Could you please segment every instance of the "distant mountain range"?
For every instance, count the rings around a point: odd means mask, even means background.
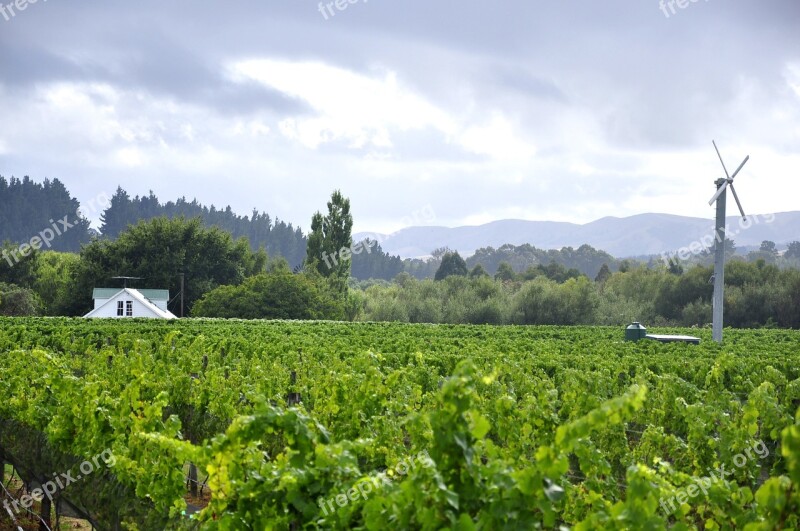
[[[389,235],[366,233],[355,234],[354,238],[358,240],[368,237],[379,240],[384,251],[406,258],[428,257],[434,249],[445,247],[456,250],[464,257],[470,256],[478,249],[490,246],[496,248],[506,244],[520,245],[527,243],[541,249],[558,249],[569,246],[575,248],[586,244],[620,258],[659,255],[686,247],[704,237],[713,237],[714,220],[665,214],[649,213],[622,218],[606,217],[583,225],[564,222],[509,220],[501,220],[478,226],[448,227],[422,226],[409,227]],[[750,227],[743,226],[741,217],[727,217],[729,237],[735,241],[738,250],[751,250],[759,247],[762,241],[770,239],[783,249],[791,241],[800,240],[800,211],[766,215],[752,215]]]

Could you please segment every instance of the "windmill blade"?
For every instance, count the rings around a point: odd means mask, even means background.
[[[725,180],[725,182],[719,187],[717,191],[714,195],[710,200],[708,205],[713,205],[716,200],[724,193],[730,183],[730,180]]]
[[[744,220],[746,221],[747,219],[737,194],[734,187],[732,183],[731,183],[730,187],[741,214]]]
[[[734,173],[729,179],[731,181],[736,177],[741,170],[749,160],[750,156],[748,155]]]
[[[733,174],[727,180],[717,191],[714,195],[709,202],[709,205],[712,205],[727,188],[729,184],[732,185],[734,179],[743,168],[749,160],[750,156],[748,155],[743,161]],[[736,197],[737,205],[739,202],[738,198],[734,190],[734,196]],[[740,212],[741,210],[744,218],[744,214],[740,204],[739,203]],[[724,168],[724,162],[723,165]],[[727,169],[726,172],[727,175]]]
[[[725,165],[720,153],[715,142],[716,141],[711,140],[714,146],[720,161],[725,172],[727,178],[730,178],[730,176]]]

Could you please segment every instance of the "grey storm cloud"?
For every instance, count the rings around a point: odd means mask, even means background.
[[[343,4],[305,0],[214,2],[205,0],[139,1],[40,0],[0,24],[0,173],[60,178],[80,196],[93,197],[100,181],[110,178],[136,195],[153,188],[163,200],[196,193],[200,201],[230,204],[241,213],[258,208],[303,225],[334,187],[352,196],[361,229],[385,230],[421,203],[435,206],[441,222],[451,224],[516,216],[578,220],[669,208],[684,185],[715,163],[705,157],[712,136],[736,151],[751,146],[761,153],[763,175],[777,186],[797,168],[800,108],[800,4],[795,0],[690,0],[527,1],[360,1]],[[646,205],[614,202],[614,191],[624,186],[654,202],[648,180],[666,178],[664,200]],[[701,199],[696,207],[677,206],[680,215],[703,212]],[[769,208],[766,195],[752,201],[759,210]],[[451,198],[455,184],[464,186],[457,202]],[[296,193],[299,178],[307,193]]]

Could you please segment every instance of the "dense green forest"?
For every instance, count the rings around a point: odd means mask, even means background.
[[[21,180],[13,177],[9,180],[0,175],[0,242],[7,241],[23,244],[36,237],[42,240],[42,247],[58,251],[78,251],[81,245],[89,242],[90,238],[89,226],[90,222],[78,212],[80,205],[77,199],[73,198],[63,184],[57,179],[52,180],[46,179],[41,184],[33,182],[28,176]]]
[[[66,212],[73,227],[52,239],[52,246],[42,245],[43,249],[76,252],[91,239],[93,233],[101,239],[116,240],[129,226],[159,217],[192,219],[199,218],[205,227],[217,227],[231,234],[234,240],[245,237],[253,252],[263,248],[271,258],[284,257],[293,269],[299,269],[306,259],[308,242],[301,229],[255,209],[250,216],[241,216],[233,212],[230,206],[220,209],[183,198],[163,203],[151,191],[149,195],[132,197],[119,186],[112,197],[103,196],[93,199],[89,205],[80,205],[84,213],[101,215],[100,235],[90,229],[88,220],[75,214],[80,204],[58,180],[36,184],[28,178],[6,180],[0,177],[0,242],[24,244],[44,230],[52,230],[52,220],[62,219]],[[466,259],[467,267],[471,269],[479,264],[493,276],[503,263],[520,273],[537,266],[553,267],[553,263],[594,278],[604,264],[615,272],[622,262],[605,252],[584,244],[578,248],[542,250],[528,244],[516,246],[508,244],[495,249],[491,247],[482,248]],[[350,275],[359,280],[380,279],[390,281],[404,271],[418,279],[433,278],[440,266],[442,256],[450,250],[445,248],[433,250],[427,259],[402,259],[383,251],[379,242],[368,242],[368,251],[352,256]],[[790,248],[785,256],[800,255],[800,249]],[[706,266],[711,261],[695,259]]]
[[[100,231],[103,236],[109,239],[115,239],[131,225],[143,220],[165,217],[172,219],[183,217],[188,219],[200,218],[206,227],[217,227],[230,233],[235,240],[245,236],[254,252],[262,247],[271,255],[282,255],[293,267],[301,264],[306,254],[306,240],[300,228],[296,228],[277,218],[273,220],[269,214],[254,209],[250,217],[234,214],[230,206],[219,210],[213,205],[209,207],[200,204],[195,200],[189,202],[183,197],[174,202],[170,201],[162,204],[152,191],[146,196],[131,198],[125,190],[119,187],[111,199],[109,207],[102,214]]]
[[[307,240],[301,229],[255,209],[250,216],[241,216],[233,212],[230,206],[220,209],[183,198],[162,203],[152,191],[146,196],[131,196],[119,186],[110,199],[104,195],[93,200],[90,205],[81,205],[58,179],[37,184],[27,177],[21,180],[12,178],[8,181],[0,175],[0,241],[19,245],[28,243],[42,231],[51,231],[55,236],[40,248],[79,253],[82,245],[88,244],[93,235],[106,240],[115,240],[129,227],[158,217],[195,219],[199,218],[205,227],[216,227],[231,234],[234,239],[246,238],[252,251],[264,249],[270,257],[284,257],[292,269],[301,267],[306,257]],[[405,269],[405,262],[398,257],[386,254],[377,243],[371,247],[371,253],[353,257],[352,274],[359,279],[377,278],[390,280]],[[89,228],[90,223],[84,214],[100,214],[101,223],[99,234]],[[64,224],[58,223],[66,214],[72,227],[56,235],[52,225],[61,230]],[[11,255],[12,263],[18,258]]]
[[[0,201],[4,205],[0,267],[0,315],[82,315],[90,310],[93,287],[117,287],[119,274],[144,278],[142,287],[168,289],[173,297],[179,293],[181,274],[185,279],[185,315],[216,317],[318,319],[452,323],[529,324],[621,324],[634,320],[663,325],[705,326],[711,321],[712,252],[700,253],[687,262],[619,260],[586,244],[577,249],[543,250],[527,245],[482,248],[466,259],[447,249],[435,249],[429,259],[402,260],[385,253],[378,242],[352,242],[352,221],[349,200],[336,190],[325,213],[315,213],[308,237],[291,225],[254,211],[252,218],[182,200],[161,204],[154,195],[131,199],[122,188],[106,201],[101,235],[91,235],[78,203],[58,180],[37,184],[28,179],[0,180]],[[800,328],[800,243],[794,241],[781,256],[773,242],[764,241],[760,249],[745,256],[735,255],[735,242],[726,240],[726,326]],[[52,238],[52,246],[35,245],[32,238],[40,233],[42,242],[62,209],[73,212],[69,229]],[[56,252],[68,235],[79,253]],[[170,310],[179,315],[178,302],[172,300]],[[42,230],[29,229],[44,221]]]

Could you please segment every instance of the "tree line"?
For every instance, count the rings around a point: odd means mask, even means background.
[[[189,202],[184,196],[175,201],[161,203],[152,191],[146,196],[132,198],[119,186],[111,199],[109,207],[102,214],[100,231],[103,237],[111,240],[115,239],[129,227],[141,221],[162,217],[170,219],[184,218],[188,219],[199,218],[205,227],[217,227],[231,234],[234,239],[246,238],[253,252],[262,248],[271,256],[283,256],[292,267],[302,264],[306,251],[306,239],[300,228],[296,228],[291,224],[254,209],[250,216],[241,216],[234,213],[230,206],[218,210],[213,204],[209,207],[198,203],[196,199]]]
[[[713,249],[694,257],[692,262],[618,260],[588,245],[548,252],[528,245],[481,249],[467,260],[449,249],[436,249],[428,260],[403,261],[384,252],[377,241],[353,242],[350,202],[339,190],[333,193],[325,211],[313,214],[309,236],[255,211],[253,220],[187,202],[161,204],[154,195],[131,199],[119,188],[103,215],[103,229],[111,236],[90,237],[77,254],[32,248],[15,259],[0,260],[0,315],[83,315],[91,309],[93,287],[117,287],[116,275],[143,277],[142,287],[168,289],[173,296],[178,295],[183,275],[186,316],[305,319],[393,320],[408,322],[522,324],[622,324],[635,319],[652,324],[703,326],[711,321],[711,282]],[[724,248],[731,254],[726,269],[726,325],[745,327],[774,326],[800,328],[800,243],[794,241],[782,255],[771,241],[745,257],[733,256],[734,242],[727,241]],[[269,235],[277,225],[303,239],[303,254],[294,265],[279,252],[269,253],[263,244],[253,248],[253,234]],[[3,190],[34,197],[50,194],[60,198],[60,208],[78,207],[61,183],[46,181],[41,185],[12,179]],[[132,206],[135,212],[154,217],[123,225],[119,213]],[[215,217],[249,232],[235,237],[232,232],[211,222]],[[188,205],[212,217],[178,215],[177,204]],[[0,249],[3,257],[20,250],[8,241]],[[174,300],[169,309],[179,314]]]
[[[271,258],[284,257],[292,269],[303,267],[307,254],[308,240],[300,228],[256,209],[248,216],[237,215],[229,205],[222,209],[201,204],[195,199],[188,201],[185,197],[162,203],[152,191],[147,195],[133,197],[120,187],[101,205],[85,205],[92,211],[101,211],[99,233],[90,228],[90,221],[78,211],[81,205],[58,179],[46,180],[40,184],[33,181],[27,176],[21,180],[13,177],[8,181],[0,175],[0,242],[5,242],[13,263],[18,257],[10,253],[19,250],[12,247],[23,245],[66,215],[71,225],[68,232],[60,234],[41,248],[76,253],[94,237],[112,241],[137,223],[163,217],[170,219],[199,219],[204,227],[217,227],[231,234],[234,240],[245,237],[252,251],[263,249]],[[405,262],[398,256],[391,256],[383,251],[378,243],[372,253],[356,256],[352,262],[352,274],[361,279],[378,278],[390,280],[405,269]]]
[[[46,230],[54,232],[53,225],[60,226],[59,221],[65,219],[69,226],[67,231],[58,230],[62,233],[42,246],[57,251],[78,251],[82,245],[90,241],[90,222],[78,214],[80,205],[77,199],[73,198],[63,184],[57,179],[52,180],[46,179],[41,183],[34,182],[27,176],[21,180],[13,177],[9,180],[0,175],[0,242],[7,241],[19,244],[25,244],[36,238],[43,239],[39,235]]]
[[[448,252],[443,257],[434,279],[417,279],[404,272],[392,282],[373,282],[356,284],[363,289],[363,311],[359,318],[369,321],[394,321],[418,323],[481,324],[622,325],[636,320],[657,326],[709,326],[712,320],[713,266],[697,264],[686,269],[673,263],[653,266],[626,261],[613,273],[606,263],[602,265],[594,279],[556,263],[532,266],[518,273],[508,263],[501,263],[493,276],[479,263],[471,269],[458,253]],[[800,269],[780,268],[760,257],[753,261],[735,258],[726,264],[725,325],[735,327],[775,327],[800,328]]]

